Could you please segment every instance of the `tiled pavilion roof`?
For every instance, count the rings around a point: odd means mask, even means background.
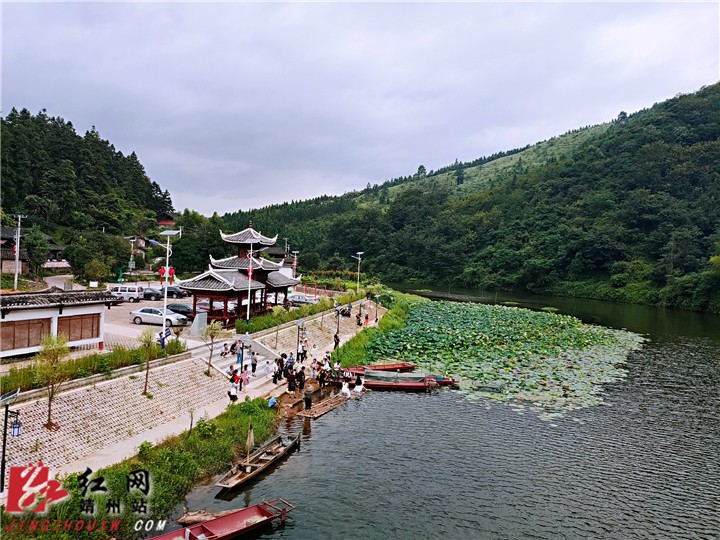
[[[267,285],[272,288],[291,287],[298,284],[300,281],[300,279],[295,279],[285,275],[278,271],[275,271],[268,274],[267,279]]]
[[[219,292],[242,292],[248,290],[248,279],[246,275],[234,269],[214,269],[212,268],[192,279],[186,280],[178,284],[181,288],[196,292],[202,291]],[[250,280],[250,290],[264,289],[265,285],[258,281]]]
[[[277,240],[277,236],[270,238],[262,235],[260,232],[256,231],[251,226],[241,231],[233,234],[226,234],[220,231],[220,234],[223,241],[235,244],[248,244],[271,246],[275,244]]]
[[[215,259],[210,255],[210,263],[212,268],[229,269],[248,270],[250,265],[250,259],[246,257],[233,256],[223,259]],[[254,271],[260,269],[268,271],[275,271],[279,269],[283,266],[283,262],[275,263],[269,260],[260,258],[260,259],[253,257],[252,260],[252,267]]]

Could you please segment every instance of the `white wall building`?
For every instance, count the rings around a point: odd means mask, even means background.
[[[64,291],[54,288],[49,291],[1,295],[0,300],[0,359],[39,351],[43,337],[48,334],[56,336],[61,332],[68,337],[70,348],[85,345],[98,345],[101,349],[104,342],[104,312],[112,305],[117,305],[118,301],[105,291]]]

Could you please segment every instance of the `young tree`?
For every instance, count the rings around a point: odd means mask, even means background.
[[[272,314],[276,317],[277,321],[276,328],[276,333],[275,348],[277,349],[278,346],[279,330],[280,325],[286,311],[284,307],[279,305],[277,305],[272,307]]]
[[[47,421],[44,425],[47,429],[56,430],[60,427],[52,421],[51,413],[53,400],[62,383],[70,378],[69,374],[64,363],[69,356],[70,350],[67,344],[69,339],[61,333],[56,337],[49,335],[45,336],[41,343],[41,348],[35,358],[35,374],[38,380],[46,389],[48,400],[48,406]]]
[[[28,234],[23,238],[21,246],[24,246],[28,253],[31,270],[34,274],[38,275],[41,267],[47,260],[49,249],[49,243],[37,227],[33,226],[29,230]]]
[[[155,332],[150,329],[145,329],[138,338],[138,341],[145,356],[146,362],[145,382],[142,394],[147,396],[149,380],[149,365],[152,358],[153,349],[155,341]]]
[[[209,348],[208,365],[206,373],[207,376],[211,376],[212,363],[211,365],[215,344],[218,340],[227,339],[233,336],[233,332],[224,329],[219,321],[213,321],[207,325],[200,337]]]

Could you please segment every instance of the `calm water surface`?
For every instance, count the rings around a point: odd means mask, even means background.
[[[590,322],[645,333],[651,340],[628,360],[628,379],[606,386],[605,405],[571,413],[547,423],[531,412],[519,412],[504,404],[468,401],[454,391],[442,390],[430,395],[373,392],[312,422],[296,418],[282,425],[282,431],[303,433],[301,448],[267,476],[224,499],[217,498],[218,490],[211,486],[199,487],[189,495],[185,504],[192,509],[204,508],[213,511],[255,504],[264,498],[282,497],[297,505],[286,525],[267,529],[254,538],[321,539],[519,539],[595,538],[600,539],[720,539],[720,317],[642,307],[544,297],[505,298],[537,307],[552,306]],[[478,299],[479,291],[449,291]]]

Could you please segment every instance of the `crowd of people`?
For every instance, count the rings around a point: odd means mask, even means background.
[[[299,339],[297,350],[288,354],[283,353],[272,362],[266,360],[265,373],[272,372],[272,380],[274,384],[287,384],[287,391],[295,396],[304,395],[305,407],[309,409],[312,401],[312,393],[305,391],[306,381],[316,379],[321,389],[330,383],[342,385],[341,394],[350,397],[352,392],[363,393],[364,387],[361,377],[349,372],[343,372],[339,360],[331,365],[331,352],[326,350],[322,359],[317,344],[309,345],[307,338]],[[230,356],[236,356],[237,368],[232,363],[226,370],[230,385],[227,393],[231,403],[235,403],[242,392],[246,392],[251,377],[257,376],[258,356],[239,339],[230,344],[224,343],[220,356],[224,358]],[[368,326],[369,318],[366,313],[363,321],[359,312],[357,316],[358,324]],[[335,333],[333,337],[334,349],[338,348],[340,341],[339,333]],[[350,304],[348,310],[352,309]]]

